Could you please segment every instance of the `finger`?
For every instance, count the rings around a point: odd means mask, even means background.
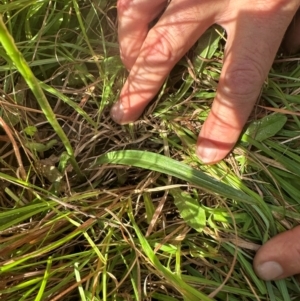
[[[215,163],[224,158],[234,146],[245,124],[260,93],[261,88],[270,68],[285,31],[290,21],[287,17],[282,20],[278,21],[279,16],[274,16],[267,18],[258,16],[257,13],[246,12],[237,16],[233,22],[221,24],[226,30],[228,34],[228,39],[226,44],[224,64],[220,78],[217,93],[209,115],[202,128],[198,140],[196,153],[201,158],[204,163]]]
[[[300,226],[286,232],[280,234],[270,240],[258,250],[254,260],[254,269],[257,275],[261,278],[267,281],[270,280],[278,280],[290,276],[295,275],[300,273]]]
[[[146,106],[157,93],[170,71],[176,63],[196,41],[199,37],[213,22],[207,17],[212,16],[207,10],[201,9],[198,0],[187,2],[183,0],[172,1],[158,22],[149,32],[137,59],[121,92],[119,102],[112,108],[111,115],[116,122],[124,124],[134,121],[140,116]]]
[[[288,53],[293,54],[297,53],[300,49],[300,10],[298,10],[298,11],[290,25],[287,31],[283,42],[283,46]]]
[[[120,47],[120,55],[123,62],[127,69],[130,70],[132,67],[139,53],[141,47],[147,35],[149,23],[155,19],[167,4],[167,0],[158,0],[154,1],[142,0],[137,1],[129,0],[119,0],[117,5],[118,17],[118,36]]]

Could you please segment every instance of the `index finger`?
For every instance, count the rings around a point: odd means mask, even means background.
[[[117,4],[118,16],[118,35],[120,47],[120,52],[121,58],[124,64],[129,71],[134,64],[137,57],[148,32],[149,23],[155,19],[164,8],[167,4],[167,0],[158,0],[154,1],[142,0],[137,1],[129,0],[119,0]]]
[[[209,10],[205,10],[200,1],[191,1],[187,4],[185,0],[179,0],[170,3],[168,7],[158,22],[149,32],[144,42],[137,58],[131,70],[128,78],[121,92],[119,101],[113,108],[111,112],[112,117],[116,122],[124,124],[134,121],[141,115],[146,106],[158,92],[165,79],[178,60],[186,53],[202,34],[213,22],[211,19],[212,11],[209,15]]]

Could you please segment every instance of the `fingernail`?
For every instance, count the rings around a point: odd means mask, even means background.
[[[118,101],[112,108],[110,112],[110,114],[113,120],[117,123],[121,123],[123,118],[124,112],[123,106],[121,102]]]
[[[256,272],[259,277],[267,281],[272,280],[273,280],[279,277],[283,274],[283,270],[282,266],[278,263],[273,261],[271,261],[263,263],[256,268]]]
[[[206,140],[202,140],[198,146],[197,145],[196,154],[199,156],[203,163],[210,163],[214,162],[218,152],[217,146],[211,142]]]

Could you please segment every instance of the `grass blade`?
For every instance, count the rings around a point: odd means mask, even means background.
[[[80,177],[82,173],[75,159],[74,153],[72,147],[68,138],[59,124],[51,107],[48,102],[42,89],[38,81],[31,70],[20,51],[18,49],[12,37],[8,31],[3,21],[2,16],[0,16],[0,41],[11,60],[18,70],[28,85],[35,96],[41,108],[47,119],[55,131],[62,141],[70,157],[70,161],[74,169]]]
[[[144,168],[170,175],[189,182],[202,188],[209,192],[212,192],[234,200],[248,203],[253,205],[258,203],[257,199],[254,198],[241,191],[223,183],[207,175],[201,171],[192,168],[185,164],[159,154],[143,151],[126,150],[122,151],[111,152],[101,156],[97,159],[95,164],[99,165],[107,163],[115,164],[128,165]]]
[[[129,216],[134,229],[139,240],[142,248],[146,255],[152,263],[165,279],[168,281],[184,296],[185,300],[194,301],[212,301],[214,300],[198,291],[183,281],[179,276],[174,274],[160,263],[154,252],[146,239],[138,227],[131,212],[128,212]]]
[[[43,296],[46,286],[49,276],[52,264],[52,257],[50,256],[47,261],[47,265],[44,276],[42,282],[41,287],[40,285],[39,291],[35,299],[35,301],[39,301],[43,300]]]

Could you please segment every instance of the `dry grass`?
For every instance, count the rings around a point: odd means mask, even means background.
[[[258,120],[253,131],[245,134],[231,155],[216,166],[203,166],[194,154],[194,143],[213,99],[222,64],[222,38],[213,30],[175,67],[159,95],[147,109],[143,117],[133,125],[119,126],[111,121],[108,110],[116,99],[127,75],[118,56],[115,5],[107,1],[78,1],[80,18],[76,14],[76,1],[45,1],[16,0],[0,6],[8,30],[14,38],[16,45],[35,75],[60,127],[54,128],[26,82],[21,77],[11,58],[1,47],[0,153],[0,300],[96,300],[252,300],[295,300],[300,294],[299,283],[293,278],[273,283],[264,283],[255,276],[251,264],[256,249],[270,237],[299,223],[299,184],[300,172],[299,141],[300,123],[298,118],[300,83],[299,58],[278,58],[264,88],[260,105],[255,108],[251,120]],[[100,156],[109,152],[129,149],[154,152],[179,161],[234,188],[234,194],[242,193],[255,203],[237,201],[235,197],[227,198],[216,190],[209,192],[194,184],[196,175],[190,174],[190,181],[185,181],[169,173],[115,164],[94,164]],[[176,197],[199,204],[199,214],[205,217],[204,224],[190,225],[185,213],[192,207],[178,207]],[[287,117],[281,128],[267,136],[260,125],[267,126],[263,118],[275,111],[275,118]],[[71,148],[61,141],[60,130],[67,138]],[[172,166],[160,167],[172,170]],[[215,39],[208,41],[209,34]],[[258,132],[264,139],[257,138]],[[75,163],[70,159],[73,153]]]

